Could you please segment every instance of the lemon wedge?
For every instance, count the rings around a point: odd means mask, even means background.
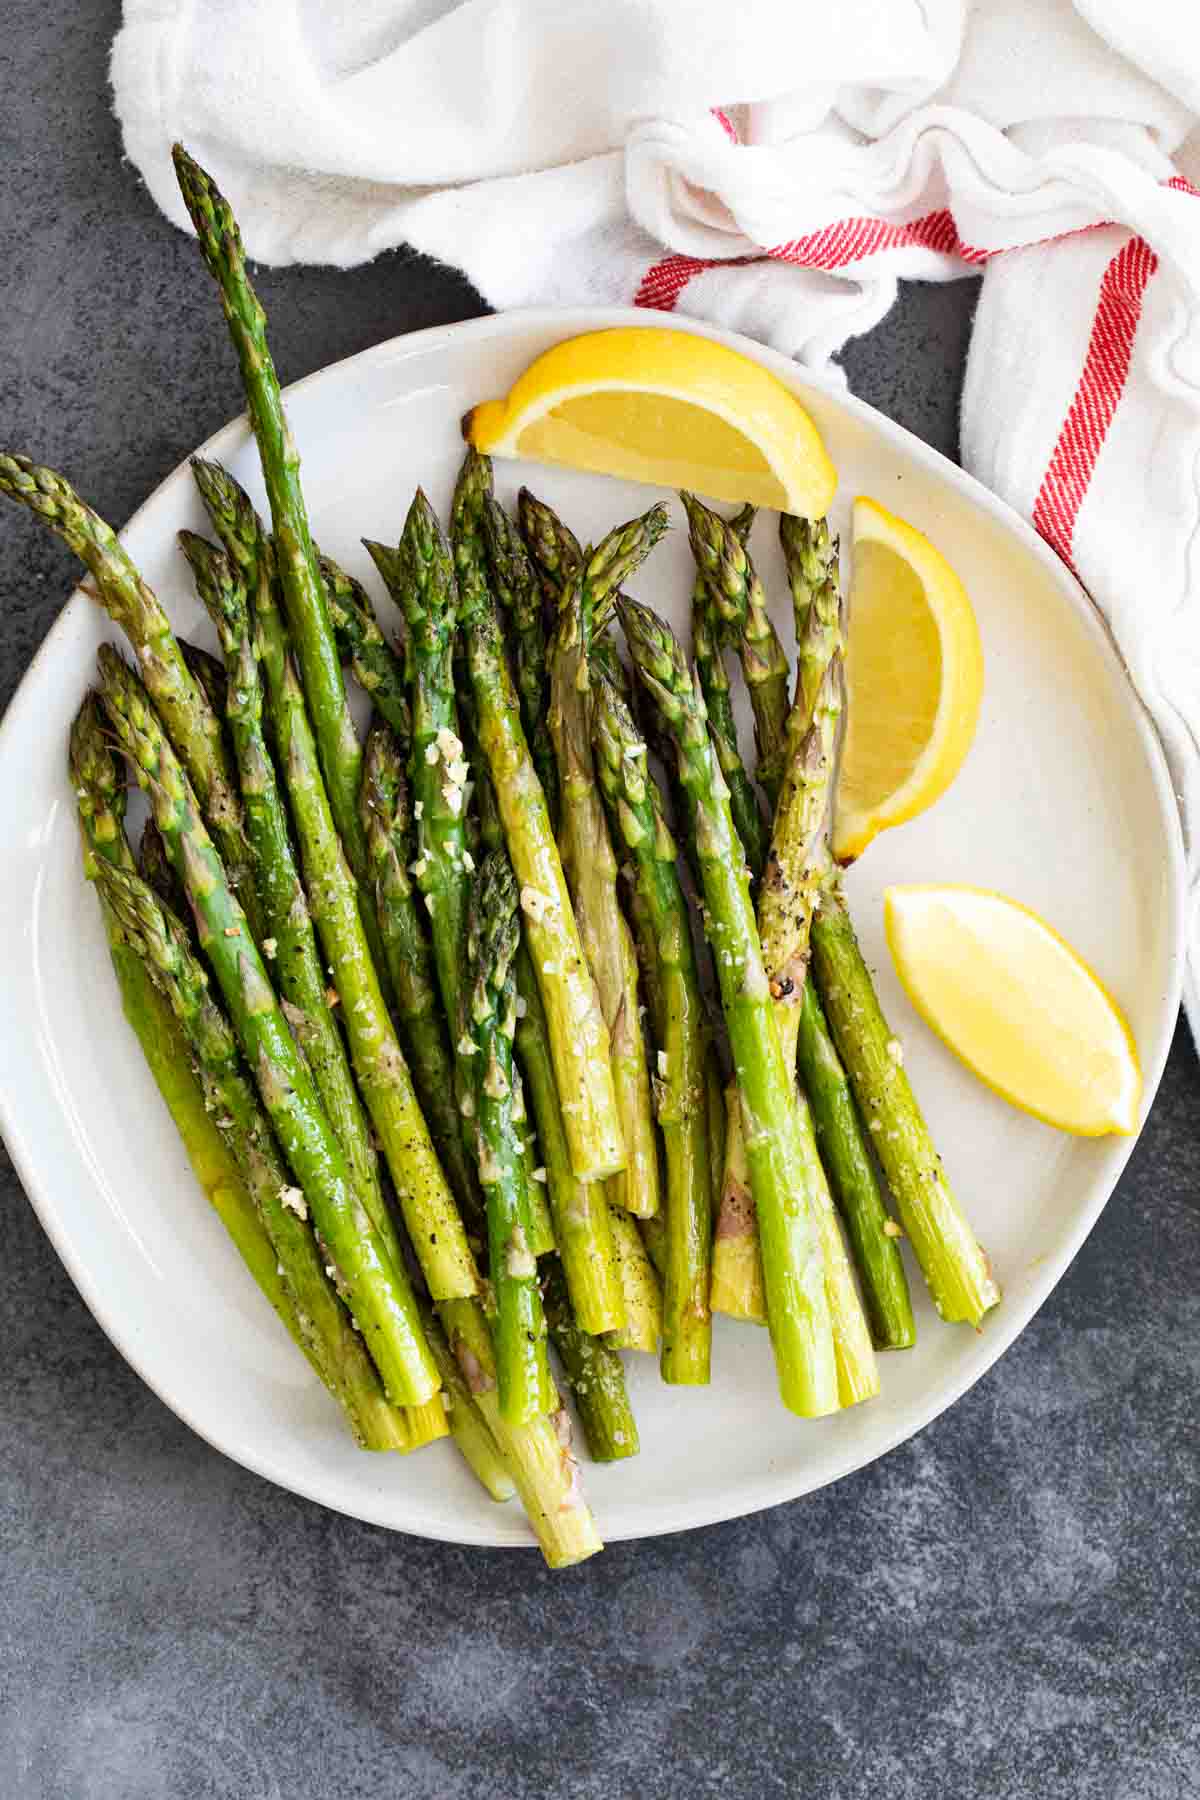
[[[976,620],[963,584],[945,559],[922,533],[869,498],[858,498],[853,508],[853,562],[846,661],[847,727],[836,798],[832,851],[841,863],[857,858],[879,831],[911,819],[934,803],[958,774],[975,733],[983,687],[983,660]]]
[[[994,1091],[1029,1114],[1071,1133],[1088,1136],[1135,1131],[1143,1086],[1136,1049],[1128,1024],[1105,988],[1069,944],[1038,915],[1005,896],[970,886],[902,885],[885,890],[885,930],[898,975],[915,1008],[943,1041]]]
[[[480,404],[463,421],[464,434],[480,453],[562,464],[660,486],[692,489],[711,498],[818,517],[828,511],[837,477],[810,417],[787,387],[758,363],[708,338],[671,329],[621,328],[582,335],[560,343],[530,364],[504,399]]]

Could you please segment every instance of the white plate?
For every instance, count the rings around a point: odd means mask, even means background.
[[[887,1012],[906,1043],[909,1068],[954,1182],[1002,1278],[1005,1300],[980,1333],[938,1323],[914,1275],[920,1340],[914,1352],[884,1358],[881,1397],[817,1425],[792,1418],[778,1403],[766,1333],[718,1321],[710,1389],[665,1388],[652,1358],[628,1358],[643,1448],[636,1460],[587,1472],[589,1492],[607,1538],[635,1537],[713,1522],[800,1495],[865,1464],[918,1430],[974,1382],[1023,1328],[1067,1267],[1124,1168],[1133,1140],[1073,1140],[1016,1113],[972,1079],[913,1016],[892,972],[881,929],[881,889],[892,880],[964,880],[1010,893],[1048,917],[1099,971],[1132,1022],[1152,1100],[1179,1007],[1182,879],[1178,818],[1161,752],[1101,626],[1065,569],[1007,508],[946,460],[865,406],[803,379],[789,362],[740,339],[724,338],[775,371],[810,407],[841,475],[835,522],[845,528],[850,499],[867,491],[926,531],[962,575],[978,614],[986,657],[986,692],[978,737],[959,780],[931,814],[878,840],[848,883],[853,912]],[[34,661],[0,731],[1,941],[10,946],[7,1002],[0,1025],[0,1124],[29,1195],[78,1289],[113,1342],[166,1403],[216,1447],[279,1484],[368,1521],[446,1540],[494,1545],[530,1542],[518,1509],[488,1503],[445,1444],[406,1460],[357,1453],[330,1402],[269,1312],[202,1199],[119,1010],[94,899],[82,880],[64,745],[107,621],[77,592]],[[511,314],[400,338],[308,378],[288,394],[316,537],[379,592],[359,535],[395,541],[416,483],[444,510],[461,454],[458,419],[473,402],[502,393],[533,356],[568,335],[611,325],[660,323],[647,313],[581,311]],[[132,519],[123,538],[180,629],[209,641],[174,541],[177,528],[206,524],[183,464]],[[587,538],[650,504],[647,489],[597,478],[497,464],[502,497],[528,479]],[[633,586],[681,626],[691,582],[686,532],[676,528]],[[204,446],[263,500],[254,445],[238,420]],[[753,543],[785,632],[790,626],[772,518],[760,518]]]

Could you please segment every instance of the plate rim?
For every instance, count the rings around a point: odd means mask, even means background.
[[[1116,676],[1143,747],[1164,826],[1167,851],[1168,981],[1157,1007],[1158,1038],[1152,1058],[1143,1060],[1143,1110],[1137,1132],[1110,1141],[1109,1161],[1055,1255],[1034,1275],[1019,1303],[1002,1310],[932,1405],[925,1401],[906,1409],[882,1443],[860,1453],[853,1442],[829,1456],[815,1479],[783,1475],[761,1479],[738,1500],[699,1504],[681,1495],[675,1518],[605,1535],[608,1542],[634,1541],[726,1522],[811,1494],[882,1458],[924,1429],[964,1395],[1010,1348],[1062,1280],[1110,1199],[1149,1118],[1171,1045],[1182,996],[1186,918],[1184,841],[1174,788],[1160,738],[1107,624],[1076,577],[1014,508],[953,460],[829,376],[810,370],[770,347],[706,321],[628,307],[544,307],[506,310],[399,334],[308,373],[283,389],[285,400],[308,386],[376,359],[431,348],[447,340],[551,329],[569,335],[620,327],[681,330],[723,343],[843,408],[870,432],[898,440],[903,449],[1017,537],[1063,593]],[[500,1549],[536,1549],[529,1536],[471,1528],[455,1513],[404,1525],[364,1505],[345,1505],[280,1466],[277,1458],[250,1445],[230,1448],[167,1391],[153,1371],[153,1347],[141,1351],[114,1316],[54,1203],[53,1184],[36,1169],[37,1149],[23,1131],[10,1094],[0,1088],[0,1131],[27,1199],[84,1304],[113,1347],[170,1411],[215,1450],[262,1479],[330,1510],[396,1532],[464,1546]],[[33,678],[80,612],[95,605],[78,584],[66,600],[29,663],[0,720],[0,762],[32,699]],[[141,502],[117,534],[122,538],[173,484],[185,479],[191,456],[219,457],[249,433],[245,410],[184,456]],[[509,1511],[496,1508],[496,1526]]]

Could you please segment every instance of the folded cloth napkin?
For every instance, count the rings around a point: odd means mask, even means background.
[[[1080,578],[1105,616],[1166,748],[1184,820],[1189,863],[1189,1019],[1200,1034],[1200,17],[1195,0],[771,0],[461,0],[359,0],[353,8],[300,0],[126,0],[111,71],[126,150],[169,218],[187,226],[170,165],[170,144],[182,138],[236,200],[249,253],[265,262],[359,263],[400,242],[463,269],[491,306],[616,302],[695,315],[747,333],[819,370],[889,310],[899,280],[983,275],[962,404],[962,462],[1025,515]]]

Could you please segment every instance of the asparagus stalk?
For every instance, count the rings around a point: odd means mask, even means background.
[[[589,669],[593,677],[602,676],[613,685],[627,706],[631,708],[633,701],[633,690],[629,674],[620,657],[615,632],[610,628],[593,636],[589,649]]]
[[[832,1039],[812,978],[805,983],[799,1014],[799,1065],[805,1091],[809,1097],[817,1141],[860,1277],[863,1302],[876,1348],[885,1350],[910,1348],[917,1339],[907,1278],[897,1242],[900,1229],[887,1212],[845,1070]]]
[[[288,792],[311,910],[346,1032],[357,1081],[377,1135],[425,1281],[436,1300],[475,1293],[478,1278],[461,1219],[423,1118],[362,928],[358,888],[346,864],[317,762],[317,749],[270,579],[261,579],[256,598],[256,626],[275,744]]]
[[[194,533],[182,531],[178,539],[194,574],[198,594],[216,629],[228,676],[226,715],[239,778],[256,890],[260,900],[264,932],[261,946],[275,974],[289,1024],[306,1057],[324,1111],[337,1136],[369,1213],[376,1219],[386,1218],[377,1160],[366,1116],[352,1077],[345,1046],[329,1004],[315,933],[292,846],[288,818],[263,730],[264,695],[245,582],[228,555]]]
[[[494,1353],[484,1313],[476,1300],[444,1302],[439,1312],[446,1334],[472,1395],[515,1482],[519,1496],[550,1568],[575,1565],[604,1547],[582,1489],[578,1465],[572,1453],[570,1421],[565,1409],[538,1417],[520,1427],[507,1424],[500,1409]]]
[[[435,1148],[465,1217],[481,1213],[481,1204],[455,1098],[455,1063],[438,994],[437,975],[429,942],[410,879],[408,865],[411,855],[409,798],[397,740],[387,724],[376,720],[368,736],[364,760],[363,804],[376,909],[413,1081]]]
[[[708,579],[711,598],[735,641],[754,713],[758,765],[757,774],[773,813],[783,775],[785,727],[790,707],[788,690],[789,670],[787,657],[768,615],[763,587],[743,541],[721,517],[686,495],[694,554]]]
[[[718,579],[727,531],[744,550],[755,511],[748,507],[727,524],[689,492],[681,495],[688,516],[689,534],[697,564],[692,600],[693,655],[720,766],[730,793],[730,808],[748,868],[757,881],[765,859],[769,835],[756,792],[741,758],[727,672],[722,655],[722,640],[731,623],[741,626],[740,598],[728,599],[727,589],[740,596],[745,584]]]
[[[141,955],[128,944],[112,907],[97,888],[105,933],[126,1019],[137,1038],[153,1078],[177,1128],[197,1180],[264,1295],[302,1351],[307,1352],[293,1302],[279,1271],[278,1260],[244,1181],[193,1068],[188,1043]],[[107,740],[106,724],[96,696],[88,695],[72,726],[69,749],[69,770],[83,842],[85,875],[94,880],[97,858],[129,873],[134,862],[123,829],[125,791],[120,769]]]
[[[725,1099],[725,1086],[716,1050],[710,1036],[704,1067],[706,1110],[708,1123],[712,1217],[715,1222],[719,1216],[722,1191],[722,1180],[727,1132],[727,1117]]]
[[[493,593],[512,622],[515,641],[515,675],[524,731],[552,820],[558,816],[558,782],[557,767],[546,716],[548,699],[547,648],[540,579],[518,532],[500,504],[489,493],[483,503],[483,518]]]
[[[174,749],[198,797],[204,817],[218,845],[237,896],[257,934],[259,922],[250,861],[236,785],[223,741],[220,723],[203,690],[189,670],[165,611],[111,528],[76,493],[64,477],[21,456],[0,454],[0,490],[25,504],[49,525],[91,572],[98,600],[133,645],[143,680]]]
[[[768,914],[763,937],[773,945],[785,1052],[796,1043],[803,1087],[809,1098],[821,1153],[860,1275],[864,1305],[875,1344],[882,1348],[908,1348],[916,1338],[904,1267],[847,1080],[811,979],[807,979],[811,922],[828,859],[827,836],[831,779],[840,713],[844,627],[837,577],[838,546],[825,520],[810,521],[783,514],[779,525],[793,599],[798,646],[796,700],[788,720],[787,773],[779,805],[769,873],[760,903],[760,914]]]
[[[823,636],[824,653],[814,711],[806,716],[799,701],[789,716],[786,729],[777,739],[775,723],[764,717],[759,751],[782,776],[771,845],[758,899],[758,924],[781,1050],[788,1068],[795,1070],[801,998],[805,985],[809,932],[841,705],[839,597],[835,576],[828,578],[813,598],[805,631],[832,615],[833,629]],[[823,1164],[815,1190],[815,1219],[823,1253],[830,1316],[833,1328],[841,1405],[853,1405],[878,1393],[879,1375],[868,1325],[854,1280]],[[751,1263],[744,1210],[739,1207],[735,1171],[738,1151],[727,1140],[728,1190],[734,1209],[734,1230],[723,1237],[722,1263],[736,1260],[744,1277]],[[732,1288],[734,1270],[722,1269],[723,1286]],[[807,1114],[807,1098],[797,1095],[797,1106]],[[745,1307],[755,1304],[752,1288]]]
[[[611,1347],[654,1354],[658,1350],[663,1330],[663,1309],[661,1284],[639,1229],[642,1223],[625,1209],[609,1201],[610,1224],[626,1317],[625,1324],[607,1335],[606,1340]]]
[[[411,505],[397,550],[369,541],[366,545],[391,595],[404,612],[410,633],[412,742],[410,753],[417,856],[411,867],[421,891],[430,924],[435,968],[454,1053],[454,1093],[467,1154],[473,1159],[475,1139],[473,1112],[475,1077],[465,1023],[465,949],[467,912],[474,858],[468,846],[466,806],[469,769],[462,738],[454,675],[454,653],[457,625],[457,595],[449,553],[427,501],[419,492]]]
[[[527,487],[521,487],[518,498],[518,523],[521,535],[541,579],[545,600],[552,614],[557,612],[560,593],[567,578],[582,571],[584,558],[578,539],[552,508],[535,497]]]
[[[391,1398],[402,1405],[422,1405],[437,1389],[437,1380],[407,1280],[366,1211],[341,1147],[321,1108],[309,1071],[293,1040],[242,911],[199,814],[196,799],[139,681],[107,644],[100,649],[101,698],[137,780],[147,792],[172,865],[184,883],[204,953],[213,968],[264,1105],[300,1188],[286,1188],[290,1208],[312,1217]]]
[[[509,1426],[500,1410],[494,1347],[488,1323],[478,1300],[443,1301],[438,1311],[470,1391],[509,1472],[551,1567],[577,1562],[602,1546],[579,1487],[577,1466],[570,1454],[570,1425],[565,1413],[536,1417],[522,1427]],[[423,634],[426,621],[418,617],[413,637],[417,682],[415,716],[419,727],[424,716],[432,729],[437,692],[437,665],[424,689],[420,680],[421,648],[431,648]],[[498,843],[497,824],[489,817],[495,801],[483,771],[475,785],[481,813],[487,816],[483,836],[492,848]],[[370,546],[391,590],[400,595],[409,590],[392,552],[379,554],[380,546]],[[460,1016],[463,1011],[461,989],[465,944],[460,939],[460,953],[453,965],[459,985],[445,1004]],[[435,938],[446,931],[454,909],[441,907],[431,913]],[[465,1124],[474,1143],[474,1090],[472,1073]],[[440,786],[426,814],[431,817],[439,804],[455,822]],[[413,762],[417,777],[433,766],[418,750]],[[456,860],[466,874],[472,873],[469,852]],[[430,702],[422,713],[422,695]],[[471,1074],[469,1060],[461,1065]]]
[[[196,644],[181,638],[179,644],[184,661],[195,680],[204,693],[218,721],[224,721],[227,701],[227,682],[225,666],[222,660]]]
[[[537,1276],[537,1260],[529,1244],[532,1226],[524,1160],[513,1117],[513,1041],[516,1019],[516,990],[512,965],[520,935],[517,887],[503,850],[487,854],[473,883],[468,929],[468,1024],[476,1061],[475,1115],[478,1171],[487,1209],[490,1277],[496,1305],[495,1343],[501,1413],[509,1424],[519,1425],[555,1407],[545,1348],[546,1328]]]
[[[955,1197],[902,1063],[902,1050],[881,1009],[842,897],[839,880],[831,875],[812,925],[813,965],[829,1025],[900,1216],[940,1316],[948,1321],[978,1325],[1002,1296],[987,1259]]]
[[[636,1423],[630,1406],[621,1359],[615,1350],[587,1332],[573,1314],[565,1275],[556,1258],[547,1264],[544,1303],[549,1332],[584,1431],[589,1453],[594,1461],[610,1462],[636,1455],[640,1447]]]
[[[313,543],[300,478],[300,457],[284,411],[278,378],[267,341],[265,313],[248,278],[239,228],[231,208],[210,177],[178,143],[172,148],[176,176],[208,271],[218,285],[222,307],[239,364],[271,513],[279,578],[330,805],[350,868],[360,885],[367,881],[366,845],[358,810],[362,751],[347,703],[329,603]],[[363,925],[378,970],[385,964],[372,910],[364,907]]]
[[[98,878],[128,940],[151,968],[186,1035],[209,1100],[224,1128],[279,1262],[303,1334],[306,1352],[325,1384],[343,1405],[358,1441],[369,1448],[408,1448],[407,1433],[387,1400],[365,1348],[326,1273],[322,1251],[308,1224],[292,1208],[288,1175],[257,1097],[240,1070],[233,1031],[209,995],[206,975],[188,946],[187,935],[137,875],[106,869]],[[447,1432],[442,1414],[440,1436]]]
[[[643,1244],[652,1266],[661,1284],[665,1282],[667,1267],[667,1244],[665,1215],[661,1212],[652,1219],[638,1221],[638,1228]]]
[[[636,951],[617,896],[617,864],[594,768],[589,651],[592,637],[621,580],[640,563],[665,528],[665,511],[660,507],[608,534],[579,575],[565,583],[551,649],[549,725],[559,771],[560,801],[559,846],[580,935],[608,1030],[616,1100],[627,1164],[610,1182],[610,1199],[640,1217],[654,1217],[660,1206],[658,1159],[650,1085],[639,1013]]]
[[[837,1370],[815,1217],[821,1166],[806,1118],[794,1103],[794,1082],[781,1054],[747,880],[737,848],[726,789],[708,737],[704,706],[674,635],[649,609],[623,599],[618,608],[637,670],[671,730],[678,747],[681,777],[696,803],[697,849],[702,871],[708,927],[733,1054],[747,1156],[762,1245],[768,1317],[782,1396],[789,1409],[809,1417],[837,1410]]]
[[[792,598],[797,646],[797,677],[794,713],[797,724],[793,727],[790,715],[788,728],[802,735],[815,714],[820,687],[827,667],[841,651],[843,624],[837,582],[838,540],[831,535],[827,519],[806,519],[785,513],[780,515],[779,531]]]
[[[626,1160],[611,1071],[608,1032],[584,955],[544,795],[526,741],[494,603],[481,576],[473,550],[460,527],[467,584],[462,593],[462,614],[479,742],[493,782],[510,857],[520,887],[524,933],[543,1002],[558,1092],[561,1100],[573,1172],[582,1180],[599,1179],[620,1171]],[[487,490],[488,466],[471,452],[459,483],[474,496],[470,506],[460,490],[458,513],[464,526]]]
[[[390,591],[404,609],[411,629],[414,688],[413,700],[415,812],[420,809],[417,862],[430,916],[444,1004],[451,1019],[463,1019],[464,900],[471,865],[462,831],[462,746],[457,737],[452,664],[456,598],[436,522],[423,496],[418,496],[405,528],[401,554],[373,544],[367,545]],[[603,1547],[580,1488],[565,1414],[538,1417],[517,1428],[501,1414],[493,1339],[479,1301],[461,1299],[441,1302],[439,1316],[469,1388],[515,1484],[548,1563],[555,1568],[579,1561]],[[470,1088],[465,1126],[473,1131],[474,1093]]]
[[[760,1325],[768,1323],[762,1257],[758,1240],[757,1220],[741,1123],[740,1100],[736,1084],[731,1083],[725,1093],[726,1127],[721,1189],[713,1247],[710,1301],[713,1312]]]
[[[389,643],[380,626],[365,588],[327,555],[318,554],[338,646],[363,691],[369,695],[377,713],[389,726],[405,761],[411,751],[412,723],[408,676],[403,658]]]
[[[558,1247],[555,1226],[547,1193],[546,1169],[535,1167],[537,1146],[534,1125],[527,1113],[522,1063],[514,1074],[514,1123],[522,1146],[531,1219],[530,1247],[539,1259]],[[503,850],[503,831],[492,785],[481,756],[474,728],[473,708],[468,691],[460,709],[467,759],[476,771],[467,825],[482,853]],[[520,995],[536,988],[524,943],[519,943],[514,960],[517,989],[518,1037],[520,1019],[526,1003]],[[562,1128],[551,1070],[550,1077],[559,1132]]]
[[[666,1268],[663,1299],[664,1321],[661,1372],[665,1382],[703,1384],[709,1380],[711,1351],[710,1281],[711,1205],[711,1161],[704,1073],[705,1023],[687,906],[676,871],[676,848],[665,823],[657,788],[647,770],[646,747],[625,704],[609,682],[601,680],[595,687],[596,767],[616,839],[624,844],[632,858],[644,962],[657,970],[651,987],[654,1036],[658,1049],[657,1116],[665,1147]]]
[[[548,1030],[541,996],[529,957],[522,946],[515,963],[518,994],[517,1053],[525,1077],[547,1179],[547,1187],[557,1245],[574,1315],[582,1331],[595,1335],[619,1329],[626,1323],[625,1305],[603,1182],[581,1182],[573,1172],[551,1057]]]
[[[138,847],[137,864],[138,872],[162,902],[178,916],[184,916],[187,910],[186,895],[168,860],[165,845],[152,815],[147,815]]]
[[[516,1494],[516,1485],[481,1410],[477,1405],[437,1318],[431,1310],[422,1308],[422,1320],[428,1342],[442,1380],[442,1397],[446,1402],[448,1427],[457,1449],[491,1498],[501,1504]],[[471,1304],[458,1301],[450,1305]]]

